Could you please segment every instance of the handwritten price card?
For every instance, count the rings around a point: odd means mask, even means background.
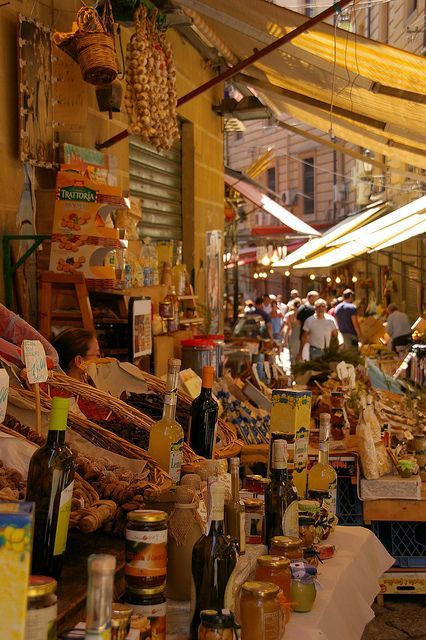
[[[5,369],[0,369],[0,423],[4,420],[6,413],[8,399],[9,383],[9,376]]]
[[[28,380],[30,384],[46,382],[48,377],[48,372],[44,348],[40,341],[36,340],[24,340],[22,343],[22,347],[24,358],[24,362],[26,367]]]

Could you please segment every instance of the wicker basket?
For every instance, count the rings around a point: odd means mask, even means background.
[[[91,33],[79,33],[76,38],[76,48],[79,62],[83,78],[86,82],[96,85],[110,84],[116,78],[118,71],[118,65],[115,50],[113,34],[98,32]]]

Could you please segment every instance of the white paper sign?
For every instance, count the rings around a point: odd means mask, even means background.
[[[9,382],[9,375],[5,369],[0,369],[0,422],[3,422],[4,418],[5,418],[8,400]]]
[[[25,366],[26,367],[28,380],[30,384],[46,382],[48,377],[48,372],[44,348],[41,342],[37,340],[24,340],[22,343],[22,348]]]

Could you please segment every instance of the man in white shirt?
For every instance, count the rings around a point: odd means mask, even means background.
[[[283,302],[283,298],[281,294],[278,294],[277,297],[277,305],[279,310],[283,315],[284,316],[287,311],[287,305]]]
[[[303,348],[306,342],[309,342],[310,348],[310,359],[313,360],[324,355],[325,348],[329,347],[330,341],[332,337],[337,337],[338,333],[337,325],[335,320],[331,315],[326,313],[327,305],[325,299],[319,298],[314,302],[315,314],[307,318],[304,323],[304,332],[301,338],[300,351],[299,349],[298,360],[302,357]]]
[[[397,346],[406,346],[412,337],[411,324],[406,313],[399,311],[396,304],[392,303],[387,307],[388,317],[387,326],[386,328],[387,332],[392,339],[392,348],[395,352]]]

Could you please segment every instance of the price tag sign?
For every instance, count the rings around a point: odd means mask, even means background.
[[[0,368],[0,423],[4,420],[6,413],[8,399],[9,383],[9,376],[6,370]]]
[[[46,382],[48,378],[48,372],[44,348],[41,342],[37,340],[24,340],[22,343],[22,348],[24,361],[27,372],[28,380],[30,384]]]

